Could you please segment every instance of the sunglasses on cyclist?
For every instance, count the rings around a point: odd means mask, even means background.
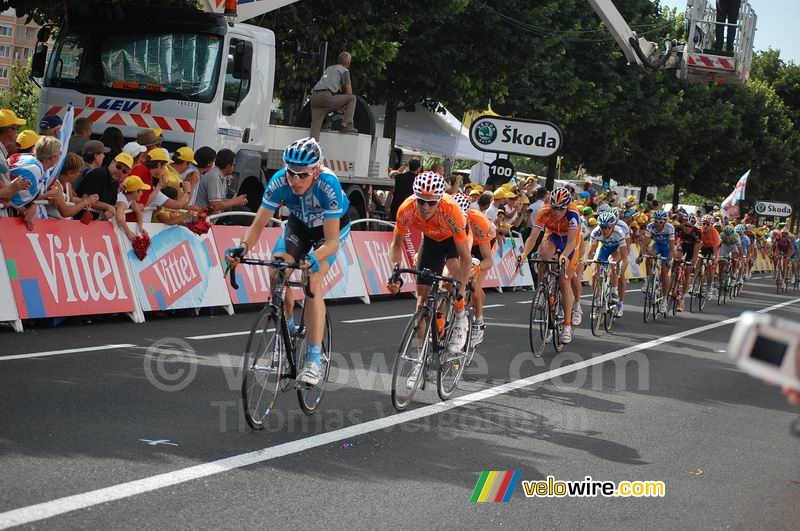
[[[418,198],[416,200],[418,206],[427,206],[432,207],[436,206],[439,202],[439,200],[430,200],[430,201]]]
[[[313,170],[305,172],[297,172],[287,167],[286,170],[287,175],[291,177],[297,178],[301,180],[303,180],[311,176],[313,172]]]
[[[561,211],[566,210],[567,207],[565,207],[551,206],[551,210],[556,211]]]

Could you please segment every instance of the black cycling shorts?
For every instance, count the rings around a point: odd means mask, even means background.
[[[692,258],[696,244],[688,243],[681,242],[680,249],[684,256],[684,260],[689,260]]]
[[[453,237],[441,241],[437,241],[424,236],[418,257],[417,266],[417,270],[428,269],[434,273],[441,275],[447,260],[453,258],[457,258],[458,254]],[[433,281],[425,281],[418,277],[417,284],[422,285],[431,285]]]
[[[292,215],[287,220],[282,234],[276,243],[273,249],[273,254],[284,253],[292,257],[298,262],[313,249],[324,243],[324,228],[321,226],[311,228],[298,218]],[[340,238],[349,232],[349,216],[345,215],[340,221]],[[334,254],[330,260],[329,265],[333,263]]]
[[[713,256],[714,252],[714,248],[709,246],[702,246],[701,249],[700,253],[703,257],[708,258],[714,257]]]

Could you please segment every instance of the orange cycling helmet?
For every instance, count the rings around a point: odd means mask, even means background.
[[[550,203],[552,207],[561,208],[565,208],[571,203],[572,197],[568,189],[561,187],[553,190],[550,196]]]

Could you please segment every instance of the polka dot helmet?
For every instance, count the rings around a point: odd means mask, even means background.
[[[413,185],[413,192],[417,198],[429,201],[441,199],[446,189],[446,184],[444,178],[436,173],[428,171],[419,174],[415,179]]]
[[[463,213],[466,215],[470,207],[471,202],[468,196],[460,192],[453,195],[453,198],[459,206]]]

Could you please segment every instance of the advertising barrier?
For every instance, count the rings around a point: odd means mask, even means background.
[[[494,266],[500,287],[518,287],[533,286],[533,281],[531,272],[529,267],[517,267],[517,260],[518,250],[521,250],[524,243],[521,237],[507,237],[502,239],[502,246],[498,244],[494,255]]]
[[[216,253],[211,233],[200,236],[182,226],[166,226],[162,224],[144,223],[144,229],[150,235],[151,245],[143,261],[136,256],[129,241],[124,237],[124,257],[130,268],[132,280],[139,303],[144,311],[150,311],[221,306],[232,314],[232,307],[225,285],[222,268]],[[136,224],[129,224],[130,229],[136,231]]]
[[[323,287],[325,299],[344,298],[360,298],[368,303],[368,294],[357,258],[357,253],[349,236],[340,247],[337,257],[323,281]],[[242,266],[236,270],[241,277],[238,291],[228,285],[229,298],[233,304],[262,303],[268,300],[270,293],[269,272],[268,268],[253,266]],[[239,244],[247,228],[242,226],[215,226],[211,229],[214,239],[217,259],[223,261],[225,250]],[[264,260],[271,259],[271,251],[283,231],[279,228],[269,227],[263,230],[258,242],[247,256]],[[305,296],[301,288],[292,288],[295,299],[300,300]],[[300,280],[301,273],[298,271],[291,277],[295,280]]]
[[[37,220],[33,231],[29,231],[19,218],[2,218],[0,222],[0,238],[5,258],[4,263],[20,319],[85,315],[108,313],[135,313],[136,306],[118,243],[114,225],[110,223],[92,223],[86,225],[70,220]]]
[[[5,266],[6,262],[2,247],[0,244],[0,322],[10,322],[14,330],[18,332],[23,332],[22,322],[19,317],[7,269]]]
[[[351,236],[365,284],[369,295],[385,295],[390,294],[385,284],[392,273],[393,266],[390,262],[388,253],[393,236],[391,232],[353,231]],[[415,290],[415,279],[406,273],[403,277],[403,285],[400,292],[411,292]],[[413,267],[412,257],[404,246],[401,256],[401,267],[406,268]]]

